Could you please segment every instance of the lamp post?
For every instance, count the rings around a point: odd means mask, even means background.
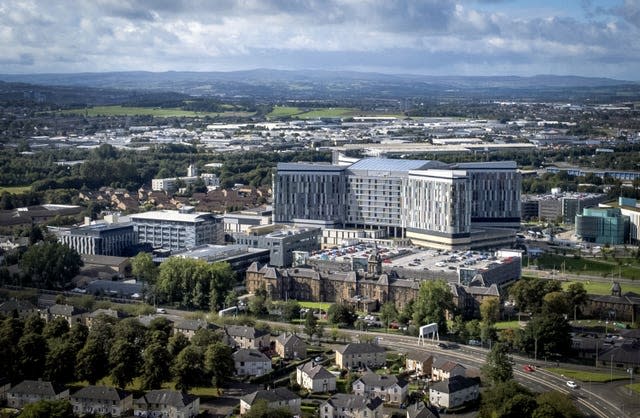
[[[627,373],[630,375],[630,379],[629,394],[633,393],[632,392],[632,386],[631,386],[633,383],[633,371],[634,371],[633,367],[631,367],[627,369]]]
[[[610,381],[613,381],[613,354],[611,354],[610,359]]]

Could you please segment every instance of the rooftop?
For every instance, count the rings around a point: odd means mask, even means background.
[[[445,164],[436,161],[426,160],[391,159],[379,158],[365,158],[349,166],[349,170],[370,170],[403,172],[407,172],[411,170],[417,170],[429,168],[445,167]]]
[[[214,216],[213,214],[206,212],[184,213],[172,210],[162,210],[158,211],[152,211],[130,215],[130,217],[134,222],[138,220],[154,220],[161,221],[184,222],[192,223],[197,222],[202,222],[209,218]]]

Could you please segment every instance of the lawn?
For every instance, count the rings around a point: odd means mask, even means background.
[[[27,192],[31,190],[31,186],[0,186],[0,194],[7,192],[11,194],[18,194]]]
[[[273,110],[269,114],[265,115],[270,118],[276,118],[291,117],[299,114],[305,111],[297,107],[285,106],[274,106]]]
[[[619,380],[628,379],[628,375],[619,373],[616,369],[613,374],[609,371],[593,372],[553,367],[544,369],[547,370],[558,375],[564,376],[568,380],[577,380],[583,382],[597,382],[602,383]]]
[[[611,295],[611,283],[601,282],[580,281],[583,285],[588,294],[599,295]],[[636,284],[622,283],[621,285],[624,293],[629,292],[640,293],[640,284]],[[573,281],[568,282],[564,282],[562,285],[564,290],[566,290]]]
[[[640,383],[635,383],[633,384],[625,385],[625,389],[626,388],[630,389],[637,393],[640,393]]]
[[[574,274],[597,275],[604,277],[609,276],[617,277],[619,275],[624,278],[633,279],[640,277],[640,264],[635,258],[614,259],[610,256],[606,259],[602,258],[594,259],[581,257],[577,258],[570,256],[565,257],[560,255],[548,254],[544,254],[537,259],[536,264],[542,269],[554,269],[560,271],[564,270],[565,272]]]
[[[298,301],[299,305],[303,308],[316,309],[320,309],[326,312],[330,306],[331,304],[332,303],[322,302]]]
[[[511,329],[519,329],[520,325],[519,321],[515,320],[513,321],[504,321],[496,322],[495,326],[498,330]]]
[[[85,109],[73,109],[62,111],[61,114],[85,114],[89,116],[143,116],[166,117],[191,117],[214,116],[249,116],[253,114],[248,112],[225,112],[221,113],[213,112],[200,112],[188,111],[177,108],[159,108],[137,107],[125,107],[119,106],[97,106]]]
[[[340,117],[345,117],[352,116],[358,112],[358,110],[353,108],[345,108],[338,107],[334,108],[323,108],[315,109],[302,113],[296,116],[302,119],[331,118]]]

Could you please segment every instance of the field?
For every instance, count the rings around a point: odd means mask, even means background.
[[[513,321],[504,321],[496,322],[495,326],[498,330],[511,329],[519,329],[520,325],[519,321],[515,320]]]
[[[13,194],[18,194],[30,191],[31,190],[31,186],[0,186],[0,194],[7,192]]]
[[[552,367],[545,369],[558,375],[564,376],[568,380],[576,380],[583,383],[588,382],[597,382],[601,383],[619,380],[628,379],[628,375],[619,373],[616,369],[612,375],[610,371],[604,371],[598,372],[592,372]]]
[[[578,283],[582,283],[584,287],[588,294],[601,295],[611,295],[611,288],[612,284],[607,282],[578,281]],[[640,294],[640,283],[638,284],[621,283],[623,293],[632,292]],[[562,284],[564,290],[566,290],[571,283],[576,283],[575,281],[569,281]]]
[[[165,117],[198,117],[209,116],[213,117],[218,116],[249,116],[253,113],[245,112],[225,112],[221,113],[211,112],[201,112],[187,111],[176,108],[157,108],[135,107],[111,106],[97,106],[85,109],[74,109],[62,111],[61,114],[86,114],[88,116],[142,116]]]
[[[621,258],[616,260],[611,257],[594,259],[590,258],[576,258],[572,256],[564,257],[559,255],[545,254],[537,259],[536,263],[542,269],[552,269],[573,274],[595,275],[605,277],[617,277],[619,275],[623,278],[633,279],[640,278],[640,265],[637,259],[631,258]]]
[[[326,108],[304,108],[288,106],[275,106],[272,111],[265,116],[274,119],[291,117],[297,119],[337,118],[342,117],[350,117],[359,115],[378,116],[387,116],[368,112],[364,112],[355,108],[334,107]],[[395,117],[399,115],[391,115]]]
[[[331,304],[332,303],[322,302],[316,302],[302,301],[298,301],[299,305],[303,308],[318,309],[320,309],[326,312],[327,311]]]

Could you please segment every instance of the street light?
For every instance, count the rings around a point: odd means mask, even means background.
[[[633,371],[634,371],[633,367],[631,367],[627,369],[627,372],[630,376],[630,380],[629,393],[630,395],[632,391],[633,377]]]
[[[613,354],[611,354],[610,359],[610,380],[612,383],[613,379]]]

